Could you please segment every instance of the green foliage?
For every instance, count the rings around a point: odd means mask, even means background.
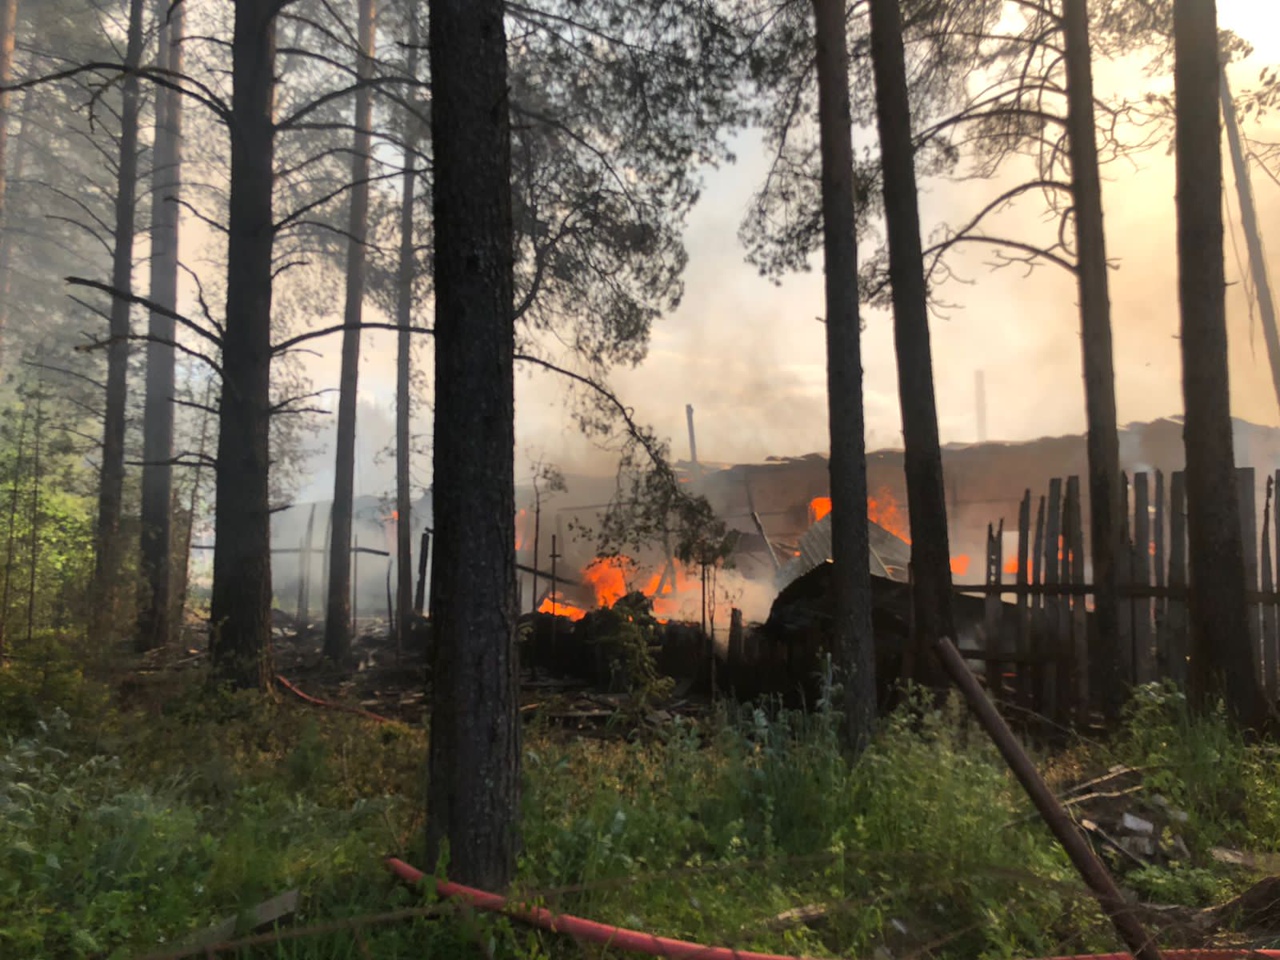
[[[554,909],[690,940],[800,955],[866,957],[882,947],[900,956],[929,944],[938,957],[1001,958],[1112,949],[1114,937],[991,745],[955,699],[942,704],[911,692],[852,766],[838,748],[838,716],[827,708],[808,715],[762,707],[723,707],[706,722],[675,719],[655,737],[636,741],[573,739],[533,726],[526,737],[524,843],[517,893]],[[122,957],[177,941],[291,888],[302,892],[296,926],[331,924],[408,907],[445,911],[446,921],[423,916],[316,932],[244,956],[313,958],[442,956],[538,959],[579,955],[572,943],[491,917],[461,913],[389,878],[379,861],[390,852],[421,863],[425,734],[402,726],[374,727],[357,717],[206,687],[196,676],[174,682],[143,716],[112,713],[91,695],[68,699],[80,715],[57,711],[0,744],[0,956]],[[1091,746],[1070,758],[1088,769],[1122,759],[1147,771],[1147,787],[1188,810],[1192,861],[1131,872],[1122,881],[1146,901],[1201,906],[1222,901],[1242,880],[1199,852],[1205,843],[1233,840],[1247,850],[1273,848],[1280,797],[1273,747],[1243,744],[1223,718],[1190,720],[1175,690],[1151,687],[1138,692],[1124,728],[1107,751]],[[780,928],[772,918],[807,904],[825,909],[824,923]],[[1228,821],[1213,810],[1226,801],[1239,807]]]
[[[590,634],[609,659],[610,675],[631,694],[631,710],[642,716],[670,696],[675,681],[659,672],[653,651],[658,644],[658,622],[653,615],[651,599],[636,591],[621,598],[608,608],[590,612],[588,616],[592,624]]]
[[[90,475],[81,456],[65,431],[49,429],[50,404],[44,397],[19,396],[0,409],[0,652],[15,639],[45,628],[64,632],[78,623],[93,562],[92,546],[94,505],[90,490]]]
[[[552,747],[530,753],[524,873],[534,890],[582,884],[561,906],[579,914],[708,942],[817,955],[866,953],[896,934],[897,919],[917,944],[954,931],[965,931],[949,948],[958,956],[1001,956],[1053,948],[1062,941],[1061,916],[1073,914],[1080,943],[1097,943],[1097,919],[1060,852],[1042,828],[1009,827],[1026,806],[998,758],[953,705],[939,712],[917,702],[895,715],[871,749],[851,768],[840,753],[834,715],[743,710],[704,730],[680,722],[660,744]],[[761,923],[773,914],[811,902],[829,906],[822,933],[803,928],[778,935]]]
[[[1196,717],[1189,711],[1185,695],[1171,681],[1139,687],[1126,708],[1124,733],[1117,744],[1117,751],[1128,764],[1142,769],[1146,790],[1163,797],[1190,817],[1183,839],[1204,849],[1212,845],[1251,841],[1250,809],[1255,803],[1265,810],[1268,798],[1276,795],[1273,760],[1271,784],[1261,785],[1259,763],[1266,765],[1258,751],[1247,748],[1240,732],[1229,721],[1222,705],[1209,717]],[[1249,797],[1250,784],[1256,793],[1252,803]]]

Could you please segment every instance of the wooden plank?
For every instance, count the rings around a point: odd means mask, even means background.
[[[296,912],[301,892],[295,889],[281,894],[262,903],[238,916],[226,918],[211,927],[192,935],[182,942],[183,948],[195,948],[208,947],[231,940],[239,932],[255,932],[289,917]]]
[[[1028,557],[1029,548],[1031,491],[1027,488],[1019,508],[1016,584],[1020,590],[1027,588],[1029,580]],[[1025,594],[1018,593],[1015,600],[1017,610],[1015,652],[1019,658],[1027,657],[1031,654],[1030,641],[1029,597]],[[1017,671],[1017,703],[1030,710],[1032,703],[1032,691],[1029,671],[1020,666]]]
[[[1033,666],[1029,673],[1029,680],[1032,687],[1031,709],[1038,711],[1043,688],[1044,626],[1044,595],[1031,594],[1030,599],[1030,650],[1033,660]],[[1028,587],[1037,588],[1042,585],[1044,572],[1043,553],[1044,531],[1046,519],[1046,496],[1040,495],[1031,555],[1031,578]]]
[[[1131,527],[1129,511],[1129,480],[1127,474],[1122,471],[1120,498],[1122,506],[1119,554],[1117,558],[1117,585],[1124,590],[1132,585],[1132,560]],[[1125,681],[1130,687],[1136,683],[1136,677],[1133,638],[1133,608],[1129,599],[1123,598],[1119,601],[1117,641],[1121,651],[1120,661],[1125,665]]]
[[[1133,478],[1134,502],[1133,555],[1132,582],[1138,586],[1148,586],[1150,582],[1150,550],[1151,546],[1149,480],[1147,473],[1138,471]],[[1133,636],[1135,659],[1135,672],[1137,683],[1144,684],[1157,679],[1152,644],[1151,601],[1144,598],[1133,600]]]
[[[1256,592],[1258,588],[1258,539],[1256,501],[1256,473],[1253,467],[1238,467],[1236,473],[1242,542],[1244,557],[1246,591]],[[1254,665],[1257,675],[1261,676],[1262,662],[1260,605],[1250,604],[1247,608],[1247,628],[1254,655]]]
[[[1090,692],[1089,673],[1087,597],[1077,594],[1072,605],[1072,619],[1070,632],[1073,648],[1073,677],[1071,691],[1076,700],[1077,719],[1083,722],[1088,718]],[[1084,586],[1086,560],[1083,535],[1083,515],[1079,477],[1074,475],[1068,479],[1067,496],[1072,505],[1072,522],[1067,531],[1067,540],[1071,562],[1066,580],[1077,586]]]
[[[1166,561],[1166,536],[1167,514],[1165,502],[1165,486],[1163,473],[1158,469],[1155,473],[1152,564],[1155,586],[1162,589],[1165,585]],[[1154,601],[1153,608],[1155,653],[1157,674],[1161,677],[1168,676],[1168,652],[1166,644],[1165,627],[1167,600],[1158,596]]]
[[[1277,646],[1277,609],[1273,603],[1263,603],[1262,608],[1262,683],[1270,701],[1274,703],[1277,698],[1277,661],[1280,650]],[[1268,475],[1266,483],[1263,518],[1261,529],[1260,589],[1264,594],[1273,591],[1273,557],[1271,543],[1271,514],[1273,506],[1274,477]]]
[[[984,627],[986,640],[985,647],[990,657],[986,664],[986,676],[989,695],[996,699],[1002,695],[1002,665],[997,658],[1001,653],[1001,635],[1002,603],[1000,593],[994,590],[986,596]],[[988,524],[985,563],[985,578],[988,586],[998,588],[1002,583],[1002,562],[1003,518],[999,522],[998,532],[994,533],[992,526]]]
[[[1056,596],[1045,596],[1045,638],[1044,649],[1055,658],[1046,664],[1041,709],[1046,716],[1056,716],[1058,712],[1060,666],[1056,659],[1061,647],[1059,633],[1060,629],[1062,600]],[[1059,584],[1059,559],[1061,547],[1062,478],[1054,478],[1050,481],[1044,543],[1044,556],[1045,584]]]
[[[1280,590],[1280,469],[1270,478],[1275,481],[1271,491],[1276,495],[1272,500],[1271,514],[1275,522],[1275,530],[1272,539],[1272,546],[1276,551],[1276,559],[1275,566],[1271,568],[1276,580],[1275,589]],[[1276,598],[1276,642],[1280,645],[1280,598]],[[1276,669],[1280,672],[1280,654],[1276,656]],[[1273,695],[1270,703],[1276,703]],[[1280,679],[1275,682],[1280,687]]]
[[[1057,673],[1059,704],[1059,711],[1054,720],[1063,720],[1075,704],[1075,665],[1072,609],[1075,603],[1084,601],[1069,595],[1063,595],[1058,612],[1056,659],[1060,666]],[[1067,477],[1061,519],[1058,583],[1071,584],[1071,567],[1070,534],[1074,521],[1074,513],[1078,506],[1071,496],[1072,483],[1075,479],[1078,493],[1078,477]]]
[[[952,584],[953,591],[960,594],[986,595],[992,592],[1013,595],[1022,593],[1034,598],[1091,596],[1096,592],[1093,584],[1085,583],[1080,585],[1060,582],[1052,585],[1030,585],[1024,589],[1013,583],[1005,583],[996,587],[989,587],[984,584]],[[1129,584],[1119,588],[1118,595],[1123,599],[1153,600],[1158,598],[1188,602],[1189,588],[1185,586],[1168,586],[1160,587]],[[1250,590],[1245,592],[1246,601],[1251,604],[1280,604],[1280,590],[1274,589],[1270,591]]]
[[[1186,589],[1188,584],[1186,563],[1187,559],[1185,477],[1181,470],[1171,474],[1169,515],[1170,523],[1169,566],[1168,583],[1170,589]],[[1185,685],[1187,679],[1188,627],[1187,601],[1171,597],[1166,607],[1166,621],[1168,653],[1168,676],[1181,685]]]

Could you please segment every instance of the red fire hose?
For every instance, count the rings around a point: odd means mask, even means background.
[[[382,724],[395,722],[388,718],[359,708],[327,701],[308,695],[280,674],[276,674],[274,679],[283,687],[304,701],[313,705],[348,713],[366,718]]]
[[[792,957],[706,946],[612,926],[567,915],[555,914],[542,907],[513,906],[505,897],[447,881],[436,881],[437,892],[443,897],[462,901],[482,910],[501,913],[551,932],[569,935],[579,940],[605,945],[621,950],[677,960],[799,960]],[[412,884],[425,879],[423,872],[396,858],[388,858],[386,864],[398,877]]]
[[[436,881],[436,889],[440,896],[465,902],[479,909],[503,914],[551,932],[569,935],[583,941],[598,943],[621,950],[674,960],[802,960],[795,957],[767,954],[701,945],[608,925],[568,915],[556,914],[544,908],[511,904],[505,897],[447,881]],[[1248,957],[1280,960],[1280,950],[1241,949],[1162,950],[1165,960],[1243,960]],[[391,871],[406,882],[417,883],[426,878],[423,872],[393,856],[385,861]],[[1129,953],[1054,957],[1043,960],[1134,960]]]

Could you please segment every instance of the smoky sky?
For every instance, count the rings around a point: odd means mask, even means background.
[[[686,292],[679,308],[655,324],[648,356],[636,369],[616,370],[609,381],[637,417],[671,441],[674,456],[687,457],[685,404],[694,405],[699,456],[705,461],[741,462],[827,451],[822,259],[776,286],[746,264],[736,235],[752,193],[765,176],[767,160],[758,135],[748,131],[734,139],[735,165],[704,173],[704,191],[688,222]],[[1075,278],[1057,267],[989,269],[990,251],[970,246],[949,260],[958,278],[936,292],[949,305],[933,318],[931,335],[942,442],[976,441],[975,371],[985,372],[987,437],[1009,441],[1083,431],[1085,423]],[[1181,414],[1173,155],[1166,144],[1103,170],[1105,223],[1109,257],[1117,400],[1120,424]],[[1231,163],[1224,144],[1227,238],[1228,326],[1233,414],[1260,424],[1280,424],[1263,337],[1242,280],[1245,251]],[[564,384],[551,373],[522,371],[517,374],[517,478],[528,474],[530,461],[541,458],[574,472],[610,473],[612,457],[577,434],[564,402]],[[899,447],[901,439],[891,315],[866,310],[863,355],[868,449]],[[388,444],[394,406],[394,333],[366,333],[361,374],[363,453]],[[1237,92],[1246,88],[1263,65],[1280,62],[1280,35],[1272,2],[1219,0],[1220,21],[1256,46],[1253,56],[1230,70]],[[1011,169],[996,183],[924,182],[920,189],[926,235],[943,222],[961,223],[1026,169]],[[1252,179],[1270,272],[1280,276],[1280,188],[1254,165]],[[1149,77],[1135,63],[1095,65],[1098,94],[1171,90],[1171,77]],[[999,220],[1002,233],[1040,236],[1053,229],[1038,198],[1030,196]],[[337,386],[339,341],[331,337],[308,363],[315,387]],[[420,439],[414,475],[429,478],[430,409],[422,403],[413,428]],[[360,470],[357,493],[384,493],[392,481],[386,460]],[[1259,140],[1280,140],[1280,122],[1247,125],[1245,134]],[[333,474],[316,470],[303,480],[305,493],[320,497]],[[429,365],[429,348],[418,354]]]

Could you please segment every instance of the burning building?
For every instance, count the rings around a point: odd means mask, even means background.
[[[616,476],[565,475],[565,489],[551,492],[526,484],[517,487],[516,547],[522,611],[558,612],[574,619],[637,589],[652,597],[659,617],[728,625],[730,607],[742,608],[748,619],[763,620],[778,590],[830,556],[828,463],[825,456],[814,454],[743,464],[680,462],[675,469],[692,492],[701,493],[737,540],[726,568],[706,571],[685,568],[656,546],[636,557],[598,557],[600,520],[619,491]],[[959,582],[975,582],[982,577],[987,524],[1006,520],[1006,561],[1016,555],[1012,529],[1024,491],[1042,492],[1052,477],[1088,476],[1085,436],[1077,435],[1024,441],[947,445],[943,451],[953,574]],[[313,613],[321,608],[328,504],[300,504],[273,517],[274,571],[278,604],[291,611],[297,595],[307,592]],[[868,518],[872,523],[869,562],[873,574],[905,584],[911,539],[901,450],[882,450],[868,454]],[[385,612],[388,578],[393,562],[395,517],[384,499],[365,497],[358,502],[354,532],[359,544],[356,601],[361,611]],[[1185,460],[1180,417],[1129,425],[1120,430],[1121,466],[1125,471],[1181,469]],[[1234,436],[1238,462],[1268,472],[1280,468],[1280,430],[1236,420]],[[430,524],[430,494],[415,504],[412,522],[416,569],[420,532]],[[310,590],[301,591],[300,569],[310,568]],[[1082,484],[1083,508],[1088,511],[1087,483]],[[310,552],[305,549],[308,525],[313,529]]]

